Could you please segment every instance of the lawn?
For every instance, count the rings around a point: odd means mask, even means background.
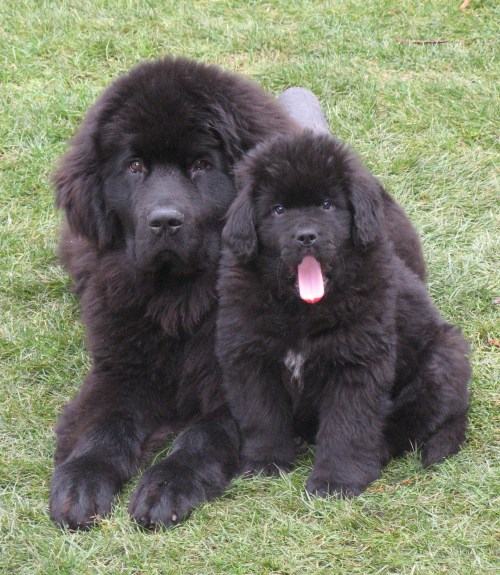
[[[498,56],[499,10],[496,0],[476,0],[460,11],[461,0],[243,1],[195,0],[0,0],[0,574],[244,574],[465,574],[498,572],[500,487],[498,427],[499,333],[499,207],[498,162],[500,125]],[[429,290],[446,319],[460,325],[473,347],[470,424],[467,443],[459,454],[433,468],[423,471],[416,453],[391,463],[365,494],[352,501],[308,499],[303,488],[312,460],[312,452],[302,456],[293,472],[278,479],[235,480],[223,497],[198,509],[186,523],[174,529],[145,534],[129,521],[126,510],[135,479],[116,501],[112,515],[86,534],[58,530],[48,517],[48,493],[54,447],[53,427],[62,405],[73,396],[90,364],[75,298],[69,292],[70,283],[55,256],[60,216],[54,211],[50,175],[87,108],[110,81],[141,60],[169,53],[211,62],[253,78],[275,95],[293,84],[308,87],[320,98],[332,131],[350,143],[405,208],[421,234],[429,272]]]

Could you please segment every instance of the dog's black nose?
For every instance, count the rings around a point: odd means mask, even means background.
[[[304,229],[297,232],[295,238],[303,247],[311,246],[314,244],[317,238],[317,235],[315,231],[311,229]]]
[[[175,209],[169,208],[158,208],[151,212],[148,217],[148,225],[153,232],[158,234],[163,232],[165,230],[170,235],[175,234],[183,224],[185,219],[184,214]]]

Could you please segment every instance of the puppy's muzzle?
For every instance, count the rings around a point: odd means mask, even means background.
[[[315,243],[317,238],[317,234],[315,230],[311,228],[306,228],[298,231],[295,235],[295,239],[301,246],[306,247],[310,247]]]

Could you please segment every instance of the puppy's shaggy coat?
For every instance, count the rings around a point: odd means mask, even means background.
[[[464,438],[468,403],[469,347],[457,328],[443,321],[428,296],[424,283],[395,252],[384,210],[387,194],[346,148],[329,135],[304,134],[274,139],[251,152],[237,173],[239,195],[231,207],[223,235],[224,249],[219,280],[218,353],[228,402],[241,430],[241,471],[272,473],[292,466],[297,436],[316,442],[315,462],[306,487],[312,493],[356,495],[378,476],[386,460],[418,444],[422,449],[423,465],[430,465],[457,451]],[[310,280],[317,304],[302,301]]]

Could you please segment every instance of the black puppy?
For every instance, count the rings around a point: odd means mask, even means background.
[[[383,211],[385,192],[349,151],[328,135],[304,134],[277,138],[252,151],[236,173],[239,195],[231,207],[223,235],[224,249],[219,280],[218,351],[227,398],[242,433],[242,471],[273,473],[290,467],[295,456],[296,435],[317,442],[315,464],[306,486],[311,493],[357,495],[372,481],[378,478],[384,462],[417,444],[422,447],[425,467],[457,451],[464,438],[468,405],[469,347],[457,328],[444,322],[430,300],[422,280],[396,255]]]

